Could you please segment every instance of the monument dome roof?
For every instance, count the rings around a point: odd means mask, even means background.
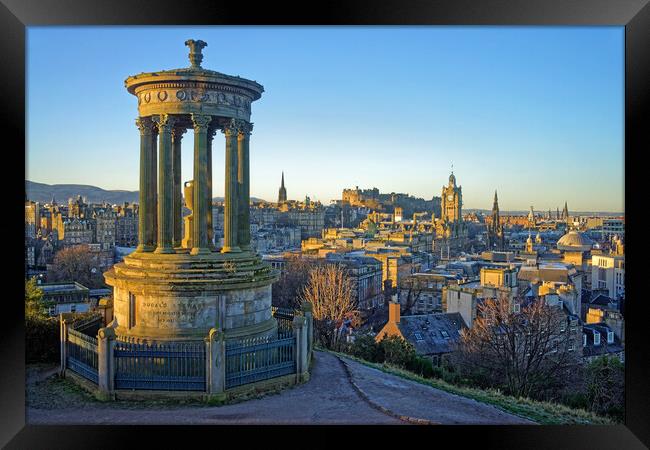
[[[593,241],[587,236],[575,230],[571,230],[559,239],[557,243],[557,247],[559,250],[572,251],[587,251],[591,250],[593,245]]]
[[[125,86],[130,93],[135,95],[142,87],[161,85],[161,83],[170,84],[175,87],[181,87],[208,88],[218,86],[225,90],[245,92],[254,100],[259,99],[264,91],[263,86],[255,81],[203,68],[201,64],[203,58],[202,49],[208,45],[202,41],[187,40],[185,44],[190,48],[189,58],[190,62],[190,67],[181,68],[151,72],[145,72],[128,77],[125,81]]]

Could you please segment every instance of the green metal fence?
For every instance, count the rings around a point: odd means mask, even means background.
[[[82,333],[74,329],[70,328],[68,332],[66,344],[66,363],[68,368],[78,374],[98,385],[98,348],[97,339]]]
[[[184,391],[206,391],[206,361],[205,344],[201,342],[158,344],[148,344],[117,342],[114,350],[115,370],[115,389],[122,389],[165,390]]]
[[[242,385],[286,375],[296,373],[296,339],[293,335],[289,337],[277,338],[266,337],[237,341],[226,345],[225,366],[225,385],[226,389]]]

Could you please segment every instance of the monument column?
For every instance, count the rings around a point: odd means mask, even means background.
[[[225,153],[225,188],[224,211],[224,245],[221,251],[223,253],[241,252],[237,240],[238,236],[237,219],[238,212],[237,185],[238,168],[237,167],[237,142],[238,128],[235,119],[232,119],[224,125],[222,131],[225,135],[226,144]]]
[[[207,228],[208,244],[211,250],[215,250],[213,234],[213,201],[212,180],[213,176],[212,165],[212,145],[213,139],[216,134],[216,128],[210,127],[207,134],[207,178],[208,188],[207,186],[208,194],[208,207],[206,212],[207,218]]]
[[[173,246],[173,205],[172,201],[173,191],[172,150],[172,129],[176,119],[168,114],[162,114],[151,119],[157,124],[159,135],[159,144],[158,197],[158,223],[157,244],[156,253],[174,253]]]
[[[207,226],[208,194],[207,190],[208,186],[207,175],[207,154],[208,126],[212,118],[208,115],[191,114],[194,127],[194,169],[193,192],[193,247],[191,251],[191,255],[204,254],[209,254],[210,250],[208,245]]]
[[[172,161],[173,183],[173,193],[172,197],[173,205],[172,209],[173,213],[173,247],[180,247],[183,237],[182,214],[182,193],[181,170],[181,143],[183,135],[186,131],[184,127],[174,127],[172,130]]]
[[[150,184],[149,179],[151,175],[150,171],[151,167],[150,159],[151,153],[152,131],[152,122],[150,118],[140,117],[136,119],[136,125],[140,132],[140,169],[139,192],[138,238],[138,246],[136,251],[141,252],[148,252],[153,250],[153,243],[150,237],[150,232],[154,224],[149,222],[150,218],[149,211],[153,207],[149,193]]]
[[[157,174],[158,165],[157,160],[157,147],[158,129],[152,121],[152,132],[150,137],[149,152],[149,167],[147,179],[148,181],[148,191],[147,193],[149,208],[147,212],[147,223],[151,225],[147,227],[147,242],[151,247],[152,252],[156,248],[158,223],[157,218],[158,191]]]
[[[238,135],[238,175],[237,179],[238,183],[238,205],[239,209],[238,220],[238,242],[240,247],[243,251],[250,250],[250,208],[249,147],[250,133],[252,129],[252,124],[245,123],[240,127]]]

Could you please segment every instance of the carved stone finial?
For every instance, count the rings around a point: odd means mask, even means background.
[[[191,69],[200,69],[203,57],[202,53],[202,49],[207,46],[207,43],[201,40],[195,40],[191,39],[184,42],[190,49],[189,58],[191,65]]]

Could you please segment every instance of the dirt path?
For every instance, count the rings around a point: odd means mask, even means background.
[[[99,402],[77,390],[71,389],[69,382],[52,378],[38,383],[33,378],[27,390],[28,401],[27,424],[404,424],[409,422],[397,417],[404,415],[434,423],[455,424],[508,424],[529,422],[486,405],[382,372],[347,359],[343,362],[333,355],[325,352],[316,352],[311,379],[307,383],[275,394],[235,404],[216,407],[199,404],[188,406],[148,406],[135,402]]]

